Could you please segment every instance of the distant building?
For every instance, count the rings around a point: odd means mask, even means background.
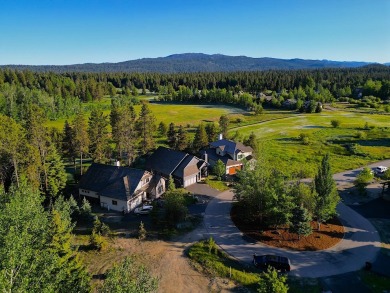
[[[209,148],[201,151],[204,158],[210,165],[212,168],[218,160],[221,160],[225,166],[226,170],[226,174],[230,175],[234,175],[237,171],[242,169],[243,165],[242,160],[251,160],[252,158],[253,149],[252,148],[241,143],[221,138],[220,140],[211,143]]]

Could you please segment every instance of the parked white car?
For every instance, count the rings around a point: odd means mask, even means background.
[[[376,175],[381,175],[387,171],[388,169],[388,167],[383,166],[379,166],[375,168],[374,167],[374,171]]]
[[[153,206],[149,205],[145,205],[140,207],[139,207],[134,210],[134,213],[137,214],[148,214],[153,210]]]

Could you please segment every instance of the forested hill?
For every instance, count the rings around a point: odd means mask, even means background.
[[[367,62],[345,62],[325,60],[284,59],[270,58],[254,58],[243,56],[228,56],[219,54],[211,55],[196,53],[187,53],[185,54],[176,54],[165,57],[153,58],[146,58],[116,63],[91,63],[59,66],[55,65],[30,66],[26,65],[2,65],[0,68],[10,68],[22,70],[27,69],[32,71],[45,72],[51,71],[60,73],[67,72],[149,72],[172,73],[195,72],[222,72],[245,71],[280,70],[308,69],[331,68],[353,68],[371,64]]]

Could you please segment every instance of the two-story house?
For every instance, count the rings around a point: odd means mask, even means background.
[[[211,143],[209,148],[201,151],[203,158],[213,167],[219,159],[226,166],[226,175],[232,175],[236,174],[237,170],[241,170],[243,166],[242,159],[250,160],[252,157],[253,150],[252,148],[241,143],[225,139],[221,139]]]
[[[165,180],[159,176],[155,176],[150,172],[143,170],[125,167],[100,164],[93,163],[82,177],[79,186],[79,195],[97,199],[102,207],[113,210],[118,211],[130,212],[138,206],[146,199],[152,199],[160,197],[165,191]]]

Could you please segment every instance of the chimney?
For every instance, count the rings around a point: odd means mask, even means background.
[[[204,160],[207,164],[208,162],[208,155],[206,151],[205,151],[204,156]]]
[[[115,166],[120,167],[120,161],[118,159],[115,163]]]
[[[223,134],[221,132],[219,135],[219,138],[217,139],[222,140],[223,138]]]

